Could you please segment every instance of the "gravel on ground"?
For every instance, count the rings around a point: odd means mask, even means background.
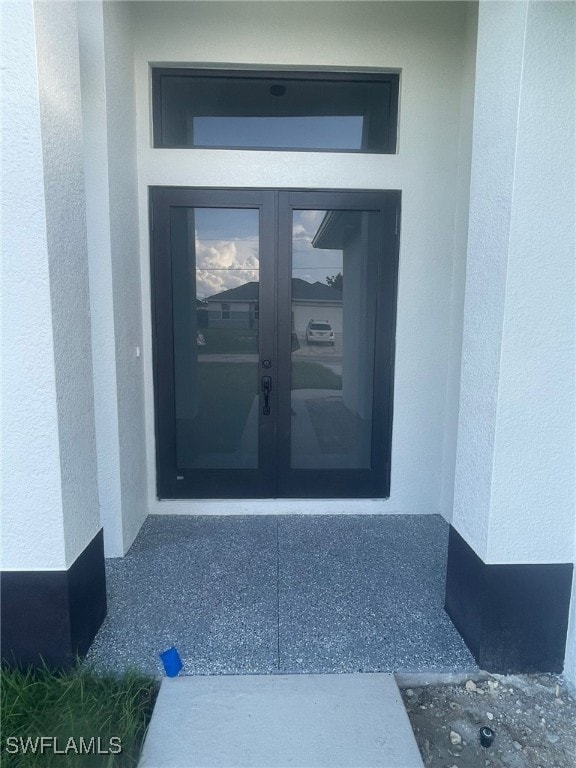
[[[427,685],[402,689],[402,695],[426,768],[576,768],[576,702],[558,677],[549,675],[515,675],[511,676],[489,675],[482,679],[469,679],[461,684]],[[494,731],[494,739],[489,747],[481,746],[480,729],[485,726]]]

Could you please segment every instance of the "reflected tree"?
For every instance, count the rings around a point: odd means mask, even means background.
[[[338,291],[342,292],[343,288],[343,274],[340,272],[335,275],[326,277],[326,283],[331,287]]]

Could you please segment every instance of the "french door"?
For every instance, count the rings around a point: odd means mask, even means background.
[[[389,494],[392,397],[400,195],[398,191],[226,190],[222,189],[151,188],[152,272],[157,489],[159,498],[323,498],[384,497]]]

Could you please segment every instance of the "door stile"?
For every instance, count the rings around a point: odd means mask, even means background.
[[[276,253],[277,231],[277,196],[273,190],[262,191],[262,200],[260,210],[260,305],[259,332],[259,362],[258,366],[260,386],[259,391],[259,459],[260,483],[259,496],[263,498],[272,498],[276,496],[277,475],[276,446],[276,421],[278,405],[278,364],[275,295],[277,257]],[[265,376],[271,379],[271,390],[267,396],[269,412],[265,412],[266,397],[262,385]]]
[[[149,195],[152,248],[151,271],[153,291],[152,324],[154,371],[155,426],[156,454],[157,488],[158,498],[172,498],[175,484],[172,480],[173,468],[176,463],[175,438],[175,417],[173,393],[174,389],[173,342],[173,330],[170,323],[166,323],[161,312],[156,311],[156,307],[170,307],[172,303],[172,273],[170,252],[169,199],[169,189],[152,189]],[[159,371],[164,372],[161,377]]]
[[[278,459],[277,480],[277,497],[282,495],[281,486],[285,468],[290,466],[291,399],[292,314],[291,302],[292,254],[292,210],[290,206],[290,192],[280,190],[277,194],[278,206],[278,259],[276,292],[278,367],[278,396],[277,443],[276,450]]]
[[[379,386],[380,397],[374,397],[374,424],[372,445],[373,455],[383,457],[384,463],[383,470],[386,481],[382,493],[386,498],[390,495],[392,430],[392,411],[394,392],[394,371],[396,328],[399,251],[399,229],[401,217],[401,197],[400,192],[389,191],[386,195],[386,201],[380,212],[380,224],[378,231],[380,242],[378,247],[383,256],[378,260],[377,289],[380,300],[377,305],[376,321],[379,332],[375,349],[374,372],[374,387]]]

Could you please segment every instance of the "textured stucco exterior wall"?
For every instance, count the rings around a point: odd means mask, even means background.
[[[513,201],[506,281],[507,286],[502,339],[495,457],[487,557],[493,562],[527,561],[540,557],[551,563],[574,560],[572,533],[576,511],[575,480],[576,396],[575,341],[574,330],[576,289],[575,270],[576,155],[575,151],[576,87],[576,6],[572,3],[528,3],[523,71],[519,105]]]
[[[130,547],[148,512],[147,501],[145,415],[142,356],[137,357],[136,348],[142,349],[142,301],[141,294],[136,147],[136,122],[134,68],[134,34],[131,3],[112,2],[104,4],[104,21],[110,197],[110,226],[113,276],[114,318],[116,333],[116,363],[120,457],[120,475],[122,499],[122,535],[124,553]]]
[[[105,74],[103,6],[101,2],[80,2],[78,6],[81,75],[85,181],[90,285],[95,416],[100,514],[104,532],[105,556],[120,556],[124,554],[122,530],[122,509],[115,342],[112,260],[110,228],[110,206],[108,158],[106,78]]]
[[[138,154],[145,345],[149,505],[154,512],[226,511],[226,502],[156,502],[155,477],[147,195],[147,185],[250,187],[390,188],[404,191],[399,283],[391,492],[390,500],[353,502],[311,501],[250,502],[249,511],[361,511],[415,513],[438,512],[440,508],[451,314],[450,307],[455,244],[454,221],[457,197],[458,151],[467,3],[289,3],[134,3],[136,62]],[[402,70],[399,141],[399,154],[383,156],[307,153],[304,161],[302,153],[196,150],[160,150],[151,148],[149,90],[149,62],[302,67],[388,67]],[[234,510],[246,509],[233,502]]]
[[[99,530],[90,327],[77,26],[75,3],[46,4],[25,2],[4,7],[7,64],[14,69],[8,78],[8,92],[17,87],[20,95],[7,105],[7,170],[15,172],[7,196],[7,211],[12,236],[6,291],[10,299],[6,310],[12,314],[8,331],[15,331],[16,338],[5,338],[10,347],[6,364],[7,381],[3,412],[9,412],[8,463],[5,480],[7,567],[23,569],[64,568],[72,563]],[[33,173],[29,190],[24,186],[22,174]],[[37,480],[44,476],[44,488]]]
[[[450,304],[451,310],[450,342],[446,392],[446,412],[442,482],[440,511],[447,521],[451,522],[453,514],[459,410],[466,266],[469,218],[473,120],[474,106],[478,11],[478,3],[466,2],[467,14],[465,36],[465,51],[463,67],[463,86],[461,91],[460,124],[458,159],[457,201],[454,222],[454,258]]]
[[[76,3],[62,2],[56,4],[36,3],[34,8],[46,200],[46,213],[54,342],[62,491],[67,565],[72,563],[100,528],[98,503],[91,347],[85,198],[82,151],[81,101]]]
[[[1,4],[2,27],[2,203],[0,212],[2,227],[2,279],[0,284],[2,316],[2,452],[2,537],[2,569],[55,569],[64,567],[65,563],[53,341],[46,227],[41,129],[34,43],[34,24],[32,3]]]
[[[100,497],[106,556],[122,556],[131,545],[147,513],[142,359],[135,352],[142,346],[140,277],[136,183],[134,68],[130,4],[100,1],[79,4],[86,181],[90,263],[90,280],[93,332],[94,378]]]
[[[486,563],[574,562],[574,207],[574,5],[570,3],[481,3],[480,10],[469,236],[454,525]]]
[[[460,407],[454,509],[454,522],[459,531],[481,557],[486,558],[492,478],[493,448],[495,435],[500,365],[500,349],[506,285],[506,266],[511,214],[518,105],[523,56],[525,3],[480,4],[479,9],[474,124],[464,328],[463,335]]]

